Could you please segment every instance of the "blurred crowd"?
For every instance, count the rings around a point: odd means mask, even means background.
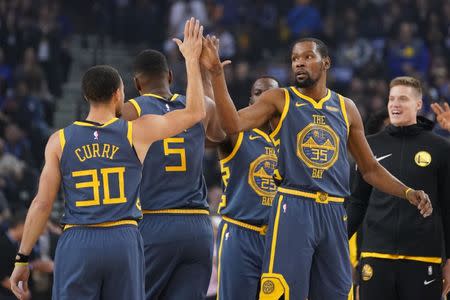
[[[292,84],[290,64],[290,48],[296,39],[309,36],[320,38],[328,45],[332,60],[332,66],[328,80],[329,87],[354,100],[365,121],[386,106],[389,82],[394,76],[409,75],[420,79],[424,87],[424,105],[422,114],[431,119],[430,103],[450,101],[450,2],[446,0],[324,0],[320,1],[302,0],[87,0],[72,1],[52,0],[0,0],[0,209],[1,239],[16,245],[22,212],[29,206],[36,189],[38,171],[42,165],[45,142],[52,131],[55,103],[63,97],[62,86],[68,79],[72,58],[70,53],[71,37],[75,33],[81,36],[82,47],[105,47],[105,41],[130,49],[130,61],[137,52],[145,48],[155,48],[166,53],[175,75],[174,91],[183,92],[185,87],[184,65],[172,40],[173,37],[181,37],[185,20],[192,16],[198,18],[206,27],[206,33],[220,37],[222,59],[232,59],[232,64],[225,69],[230,92],[238,108],[248,105],[251,84],[260,75],[272,75],[284,85]],[[220,176],[215,150],[208,150],[205,159],[205,175],[209,188],[211,211],[215,211],[221,195]],[[59,229],[51,223],[42,244],[48,256]],[[97,35],[100,44],[88,45],[88,35]],[[446,134],[437,126],[435,131]]]
[[[191,16],[198,18],[206,27],[206,33],[214,34],[220,38],[222,59],[232,59],[233,63],[228,69],[227,80],[233,97],[239,107],[247,106],[250,83],[261,74],[273,75],[283,84],[291,84],[289,61],[290,47],[296,39],[309,36],[321,38],[329,47],[333,65],[329,77],[329,86],[353,99],[359,107],[364,119],[385,105],[388,89],[387,84],[393,77],[407,75],[420,78],[425,86],[425,114],[430,113],[429,104],[436,101],[450,101],[449,59],[450,51],[450,2],[443,0],[363,0],[359,1],[337,0],[312,1],[308,0],[284,0],[280,1],[260,0],[117,0],[113,1],[97,0],[93,10],[96,22],[103,24],[94,28],[89,26],[91,34],[100,32],[115,41],[139,48],[150,47],[162,50],[169,56],[178,79],[175,85],[181,91],[184,87],[182,65],[179,61],[177,50],[171,39],[181,36],[185,20]]]
[[[0,0],[0,254],[0,299],[10,299],[11,295],[7,288],[10,283],[5,279],[11,274],[15,254],[22,235],[26,209],[28,208],[36,191],[39,171],[43,163],[45,143],[52,132],[53,118],[56,103],[62,96],[62,84],[67,80],[72,59],[68,47],[68,42],[73,30],[73,25],[61,10],[60,1],[8,0]],[[53,266],[51,259],[56,239],[61,229],[49,222],[49,229],[42,236],[33,254],[33,280],[32,287],[33,299],[49,299],[51,287],[51,278],[48,274],[52,272]]]

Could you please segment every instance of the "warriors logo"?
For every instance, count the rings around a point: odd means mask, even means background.
[[[271,151],[270,154],[264,154],[260,156],[251,163],[249,168],[249,172],[248,183],[259,196],[268,197],[274,197],[276,192],[276,186],[273,177],[273,172],[277,165],[277,158],[274,153],[274,151]]]
[[[421,151],[417,153],[416,154],[414,159],[417,165],[421,167],[425,167],[429,165],[430,164],[432,159],[430,153],[429,153],[426,151]]]
[[[365,281],[369,281],[372,277],[373,275],[373,271],[372,267],[368,264],[364,264],[364,265],[361,272],[362,279]]]
[[[321,124],[310,124],[297,134],[297,156],[310,168],[326,170],[332,166],[336,161],[338,157],[339,147],[339,138],[330,126]]]
[[[273,292],[275,288],[275,286],[272,280],[268,280],[264,282],[262,290],[264,294],[269,294],[273,293]]]

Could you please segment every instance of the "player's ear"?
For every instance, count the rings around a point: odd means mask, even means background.
[[[423,103],[422,99],[419,99],[417,102],[417,111],[420,111],[422,109]]]
[[[330,69],[331,65],[331,59],[328,55],[327,57],[323,58],[323,65],[325,70],[326,70]]]
[[[140,92],[141,91],[141,87],[139,81],[139,79],[135,76],[133,79],[135,88]]]
[[[170,69],[168,73],[168,78],[169,84],[172,84],[173,78],[173,73]]]

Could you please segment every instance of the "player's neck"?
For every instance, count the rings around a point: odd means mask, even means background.
[[[326,96],[328,91],[327,87],[324,85],[317,85],[307,88],[301,88],[297,87],[297,88],[302,94],[311,98],[317,101],[318,101]]]
[[[161,86],[159,87],[151,87],[143,88],[140,92],[141,95],[148,94],[154,94],[162,97],[166,99],[170,98],[172,95],[172,93],[169,86]]]
[[[101,105],[103,106],[91,106],[88,116],[86,118],[87,121],[91,121],[103,124],[107,122],[116,117],[115,108],[109,106],[105,106]]]

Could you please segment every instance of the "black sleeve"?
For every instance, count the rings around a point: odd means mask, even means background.
[[[440,162],[438,173],[438,201],[441,211],[441,215],[443,227],[444,235],[444,242],[446,254],[446,259],[450,258],[450,158],[447,156],[450,151],[450,146],[446,148],[446,151],[442,153],[442,158]]]
[[[366,213],[369,202],[369,200],[372,190],[372,186],[367,183],[363,178],[360,172],[356,169],[351,188],[351,195],[346,206],[347,216],[348,238],[350,239],[353,235],[359,228],[363,220]]]

